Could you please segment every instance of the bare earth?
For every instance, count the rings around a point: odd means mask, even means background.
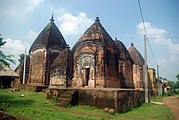
[[[164,103],[172,110],[174,117],[175,115],[176,120],[179,120],[179,96],[170,96],[172,97],[167,97],[164,99]]]

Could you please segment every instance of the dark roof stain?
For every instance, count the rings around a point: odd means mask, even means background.
[[[54,47],[59,47],[63,49],[66,48],[67,45],[65,40],[61,33],[55,24],[53,19],[53,15],[52,18],[51,18],[49,23],[48,24],[42,31],[38,36],[32,45],[29,51],[29,53],[33,50],[40,47],[43,47],[47,49]]]
[[[98,41],[103,43],[107,43],[109,41],[113,41],[111,37],[105,29],[100,22],[100,21],[99,17],[96,17],[95,21],[84,33],[79,39],[77,43],[74,45],[77,45],[82,42],[84,41],[93,40]]]
[[[134,62],[134,64],[136,64],[140,66],[142,66],[144,63],[144,59],[138,50],[134,47],[133,43],[132,43],[130,48],[128,50],[131,57]]]
[[[127,49],[123,43],[119,40],[116,39],[115,42],[116,48],[117,46],[119,53],[120,51],[120,59],[122,60],[126,60],[130,59],[130,55]]]

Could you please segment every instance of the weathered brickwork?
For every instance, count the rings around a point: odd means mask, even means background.
[[[99,17],[96,17],[95,21],[84,33],[75,44],[72,49],[70,49],[58,28],[54,23],[53,17],[52,17],[49,24],[45,27],[36,39],[32,45],[29,51],[30,56],[30,60],[28,73],[28,80],[26,88],[31,88],[31,87],[37,91],[39,91],[48,87],[47,92],[47,98],[52,98],[53,96],[57,96],[57,106],[77,105],[76,104],[82,105],[86,105],[95,106],[103,109],[107,107],[115,110],[115,112],[124,112],[128,110],[141,104],[144,100],[144,92],[139,90],[135,90],[134,88],[138,89],[144,87],[143,82],[143,65],[144,61],[142,57],[138,51],[134,48],[127,50],[125,46],[121,41],[116,39],[114,41],[104,28],[100,22]],[[120,88],[126,88],[124,89],[118,89]]]
[[[30,80],[29,83],[41,84],[44,83],[45,74],[44,73],[44,69],[46,62],[45,64],[46,58],[46,53],[45,49],[40,49],[33,51],[30,56],[30,74],[29,72],[30,76]]]
[[[50,85],[50,76],[54,82],[56,81],[57,85],[59,84],[59,80],[55,80],[54,79],[55,75],[50,75],[50,69],[52,64],[56,57],[60,54],[62,55],[62,51],[69,47],[68,46],[65,41],[62,35],[57,27],[54,23],[53,16],[50,20],[50,22],[42,31],[38,36],[32,45],[29,51],[30,55],[30,61],[28,84],[36,86]],[[63,72],[64,75],[66,71],[65,69],[65,71],[60,71],[60,73]],[[55,77],[58,78],[58,77],[59,76]],[[66,58],[65,60],[67,60]],[[52,76],[54,77],[51,77]]]
[[[141,105],[144,101],[144,91],[131,89],[122,89],[104,88],[100,88],[102,89],[96,88],[91,89],[89,88],[84,88],[74,89],[76,88],[70,89],[66,89],[52,88],[48,88],[47,91],[47,98],[50,99],[54,96],[58,97],[56,98],[58,99],[61,95],[62,97],[64,93],[68,91],[74,91],[74,92],[71,96],[77,98],[75,99],[72,98],[70,103],[74,103],[73,99],[74,100],[75,100],[76,105],[85,105],[94,106],[101,109],[107,108],[112,109],[114,109],[115,112],[125,112]],[[75,93],[75,96],[74,94]]]
[[[135,89],[144,89],[145,85],[144,87],[144,60],[142,56],[138,50],[134,47],[133,43],[132,43],[130,48],[128,50],[133,61],[134,61],[133,70],[133,77]]]

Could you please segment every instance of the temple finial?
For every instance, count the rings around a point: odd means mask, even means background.
[[[133,42],[132,44],[131,42],[131,46],[134,46]]]
[[[99,22],[100,20],[98,16],[97,16],[95,20],[95,22]]]
[[[50,20],[52,23],[54,21],[53,17],[53,13],[52,12],[52,16]]]
[[[117,40],[117,37],[115,37],[115,40]]]

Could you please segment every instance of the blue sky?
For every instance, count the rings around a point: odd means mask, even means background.
[[[111,0],[113,1],[105,0],[79,0],[77,1],[71,0],[7,0],[0,0],[0,20],[1,18],[0,27],[0,33],[7,42],[5,46],[1,49],[6,53],[15,55],[14,59],[18,60],[18,55],[22,53],[25,48],[29,49],[29,48],[37,36],[48,23],[52,13],[54,14],[55,23],[59,28],[65,38],[67,43],[72,47],[79,38],[85,31],[94,21],[97,14],[100,18],[102,24],[111,36],[113,38],[118,37],[129,49],[131,42],[134,42],[135,47],[143,54],[143,28],[141,22],[142,22],[140,14],[137,0]],[[147,33],[149,38],[154,37],[158,39],[149,39],[150,44],[152,48],[156,59],[159,65],[160,69],[160,76],[165,77],[172,80],[176,80],[175,76],[179,71],[179,38],[166,38],[169,37],[179,37],[179,15],[177,11],[179,11],[179,0],[141,0],[141,2]],[[149,49],[148,50],[148,63],[149,67],[156,68],[156,64]],[[16,65],[12,65],[13,69],[18,65],[18,61]]]

